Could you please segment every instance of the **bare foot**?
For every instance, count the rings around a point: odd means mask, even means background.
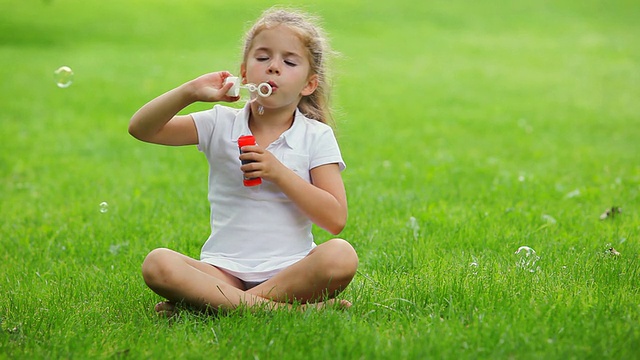
[[[320,309],[331,308],[341,310],[345,310],[351,307],[352,303],[347,300],[341,299],[342,300],[336,299],[328,299],[327,301],[314,303],[309,303],[301,305],[301,309],[313,308]]]
[[[285,309],[297,311],[307,311],[308,309],[317,310],[331,309],[338,310],[345,310],[351,307],[352,303],[347,300],[340,300],[331,298],[325,301],[303,303],[295,302],[297,303],[278,302],[265,299],[264,301],[250,306],[243,305],[242,307],[252,312],[270,311],[280,309]]]
[[[170,318],[176,315],[177,315],[178,311],[175,304],[169,301],[163,301],[155,305],[154,309],[157,313],[158,315],[163,317]]]
[[[342,300],[334,299],[329,299],[323,302],[301,304],[297,306],[287,303],[268,302],[270,304],[263,307],[259,306],[256,307],[252,310],[269,309],[273,310],[279,308],[286,308],[293,309],[297,308],[300,310],[313,309],[317,309],[319,310],[328,308],[332,309],[345,310],[351,307],[352,303],[347,300],[341,299]],[[175,303],[168,301],[162,301],[155,305],[154,309],[158,315],[162,317],[171,318],[177,315],[179,311]]]
[[[345,310],[351,307],[352,305],[353,304],[349,301],[344,299],[342,299],[338,301],[338,303],[337,307],[340,309]],[[334,301],[335,303],[335,298]]]

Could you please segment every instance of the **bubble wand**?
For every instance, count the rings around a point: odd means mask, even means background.
[[[246,85],[241,84],[239,77],[226,77],[224,84],[233,83],[233,85],[226,94],[234,97],[239,96],[240,90],[241,88],[246,89],[251,92],[257,94],[262,97],[267,97],[271,95],[273,90],[271,85],[269,83],[265,82],[256,85],[252,83],[244,84]]]
[[[266,82],[261,83],[257,85],[251,83],[244,85],[242,85],[238,77],[229,77],[225,79],[224,86],[232,82],[233,86],[228,90],[226,94],[234,97],[239,96],[240,90],[242,87],[252,93],[256,93],[262,97],[267,97],[271,95],[273,90],[272,86]],[[241,155],[242,153],[242,147],[245,146],[256,145],[255,137],[251,135],[240,136],[238,140],[238,145]],[[253,178],[243,177],[243,182],[244,186],[253,186],[260,185],[262,181],[261,177]],[[258,112],[261,116],[264,110],[260,104]],[[242,161],[243,165],[252,161]],[[254,99],[250,101],[256,101]]]

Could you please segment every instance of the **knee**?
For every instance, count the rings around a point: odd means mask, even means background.
[[[328,245],[328,250],[325,254],[324,260],[326,269],[329,269],[331,276],[334,280],[350,281],[355,276],[358,265],[358,257],[356,251],[350,243],[342,239],[337,238],[328,241],[325,245]]]
[[[142,265],[142,275],[145,282],[148,286],[153,287],[153,286],[170,282],[171,272],[169,269],[173,252],[171,250],[163,248],[158,248],[151,251],[145,258]]]

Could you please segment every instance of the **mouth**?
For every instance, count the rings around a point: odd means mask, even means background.
[[[272,91],[276,91],[278,87],[276,83],[275,82],[270,80],[271,81],[267,81],[268,84],[272,87]]]

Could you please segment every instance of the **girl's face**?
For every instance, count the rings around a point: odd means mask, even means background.
[[[302,96],[310,95],[317,88],[317,75],[310,74],[310,66],[307,51],[299,37],[287,26],[280,25],[270,29],[266,29],[257,34],[254,38],[246,59],[241,68],[242,75],[246,82],[257,84],[265,82],[269,83],[273,90],[272,95],[266,98],[260,98],[256,100],[266,108],[275,108],[289,106],[296,107]]]

